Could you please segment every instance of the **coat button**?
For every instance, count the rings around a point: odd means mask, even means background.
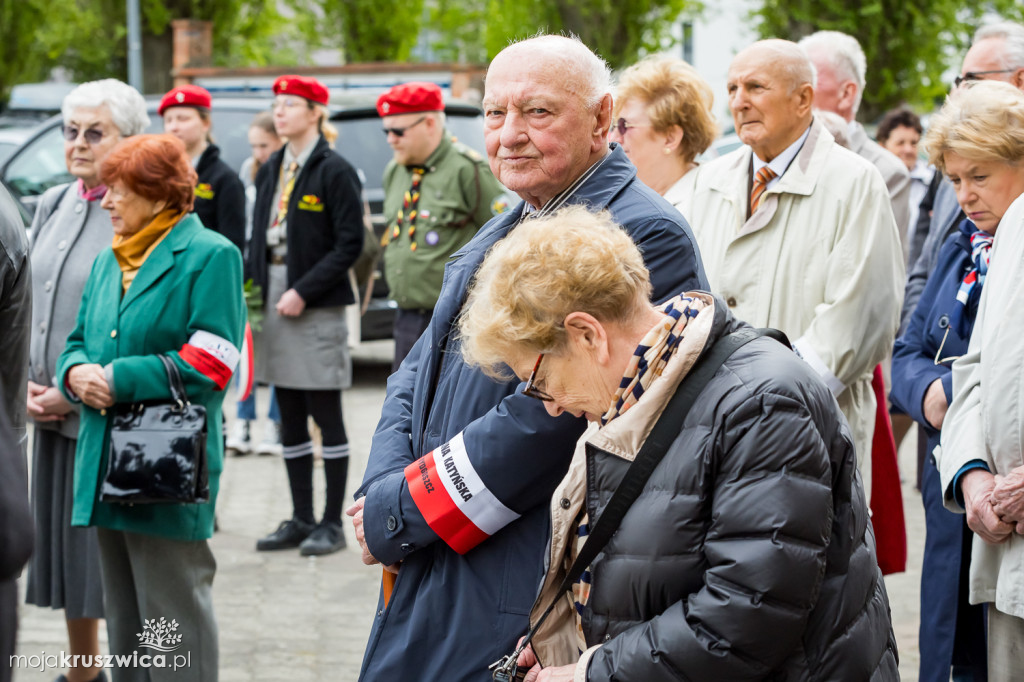
[[[735,297],[729,297],[726,301],[727,305],[731,308],[732,308],[736,307],[737,303]]]
[[[397,519],[393,516],[389,516],[386,522],[386,526],[388,531],[394,531],[397,527]]]
[[[57,246],[59,250],[63,250],[65,249],[67,245],[67,241],[65,240],[61,240],[58,244]]]
[[[117,334],[117,330],[112,330],[110,333],[110,337],[112,338],[116,338]]]
[[[105,407],[104,409],[101,409],[100,412],[101,416],[106,416],[107,411],[106,411]]]
[[[39,328],[41,333],[45,333],[46,329],[46,324],[47,323],[44,322],[40,323]]]
[[[569,499],[563,497],[560,501],[560,506],[564,509],[569,509],[571,505],[571,503]]]
[[[44,290],[48,292],[52,289],[52,282],[53,281],[49,280],[44,283]]]
[[[949,325],[949,315],[943,314],[938,320],[938,325],[940,329],[946,329]]]
[[[75,206],[75,212],[77,213],[81,213],[84,209],[84,205],[82,202],[78,202]]]

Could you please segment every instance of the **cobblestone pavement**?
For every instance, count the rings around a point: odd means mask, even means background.
[[[355,681],[377,602],[380,571],[361,564],[350,525],[345,527],[349,548],[330,557],[300,557],[296,551],[256,553],[255,540],[275,528],[291,511],[285,472],[280,457],[247,457],[227,459],[218,502],[219,531],[210,542],[218,564],[213,594],[220,635],[221,681],[312,682],[348,682]],[[902,680],[917,680],[918,590],[923,539],[923,517],[919,496],[913,488],[912,450],[904,447],[901,460],[908,485],[904,486],[910,553],[908,572],[887,578],[895,629],[900,648]],[[347,496],[361,480],[373,431],[380,413],[391,354],[390,343],[365,344],[355,355],[355,379],[353,388],[343,394],[344,416],[352,448]],[[62,613],[23,605],[20,609],[19,654],[57,653],[68,648]],[[40,682],[53,680],[61,671],[14,670],[14,682]],[[317,466],[315,492],[323,494],[322,468]],[[266,391],[259,393],[259,414],[266,415]],[[262,434],[262,423],[252,436],[257,440]],[[106,637],[101,627],[102,649],[106,652]],[[316,509],[322,509],[322,498],[317,498]],[[233,418],[234,409],[225,410]]]

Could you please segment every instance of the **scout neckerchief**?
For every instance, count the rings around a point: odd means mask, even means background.
[[[286,171],[282,166],[282,192],[279,200],[277,216],[275,218],[272,228],[278,227],[285,222],[286,218],[291,194],[295,184],[299,165],[297,161],[292,161]]]
[[[423,177],[427,171],[427,167],[420,165],[412,165],[407,167],[411,172],[412,180],[410,189],[405,192],[402,207],[397,214],[391,240],[397,241],[400,237],[403,220],[408,217],[408,235],[410,243],[410,250],[414,251],[418,248],[415,240],[416,232],[416,222],[418,215],[418,204],[421,193],[419,188]]]
[[[667,317],[648,332],[637,347],[625,370],[610,407],[601,419],[602,426],[624,413],[637,402],[651,383],[661,376],[668,362],[677,350],[687,323],[707,306],[699,299],[682,296],[676,296],[658,309]],[[580,616],[589,598],[591,587],[591,572],[588,568],[572,586],[573,599],[577,616],[576,621],[577,644],[581,652],[586,649]],[[589,535],[589,518],[584,508],[578,523],[575,548],[572,557],[576,557]]]
[[[956,304],[950,314],[950,324],[957,332],[961,339],[969,339],[971,332],[971,323],[976,312],[987,273],[994,236],[977,228],[968,218],[960,224],[960,231],[965,235],[969,235],[971,247],[971,267],[966,273],[956,295]]]

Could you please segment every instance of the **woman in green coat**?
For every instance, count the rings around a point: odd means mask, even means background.
[[[191,211],[196,177],[181,142],[168,135],[143,135],[124,140],[105,160],[101,173],[108,190],[102,205],[109,211],[115,235],[113,246],[98,255],[83,296],[77,323],[58,362],[59,386],[69,399],[83,403],[76,459],[72,525],[98,527],[110,651],[114,654],[165,654],[168,667],[114,668],[114,680],[216,680],[218,653],[211,592],[216,563],[206,541],[212,535],[215,504],[223,461],[221,429],[223,394],[238,360],[245,316],[240,252],[224,237],[206,229]],[[106,469],[112,406],[170,398],[170,388],[159,354],[167,355],[180,371],[189,400],[206,408],[208,424],[207,452],[210,498],[205,504],[123,504],[99,502],[97,491]],[[163,635],[182,635],[173,652],[147,651],[143,636],[157,627]]]

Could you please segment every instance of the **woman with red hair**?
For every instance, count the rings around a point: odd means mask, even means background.
[[[97,527],[104,587],[110,653],[131,655],[152,623],[163,621],[184,634],[174,654],[190,656],[190,665],[174,671],[174,680],[217,680],[218,645],[210,592],[216,565],[207,541],[212,534],[216,498],[223,457],[221,432],[223,395],[238,360],[245,317],[241,254],[228,239],[204,227],[192,211],[196,174],[181,142],[170,135],[142,135],[122,141],[103,162],[100,175],[108,190],[101,205],[109,212],[114,234],[113,246],[99,253],[85,289],[76,325],[57,364],[58,385],[69,400],[82,403],[80,433],[76,452],[72,525]],[[189,401],[206,408],[209,502],[201,504],[123,504],[100,501],[98,492],[108,461],[110,421],[114,405],[171,399],[169,383],[160,355],[168,357],[180,373]],[[159,679],[159,671],[139,669],[143,679]],[[115,681],[129,669],[114,669]]]

